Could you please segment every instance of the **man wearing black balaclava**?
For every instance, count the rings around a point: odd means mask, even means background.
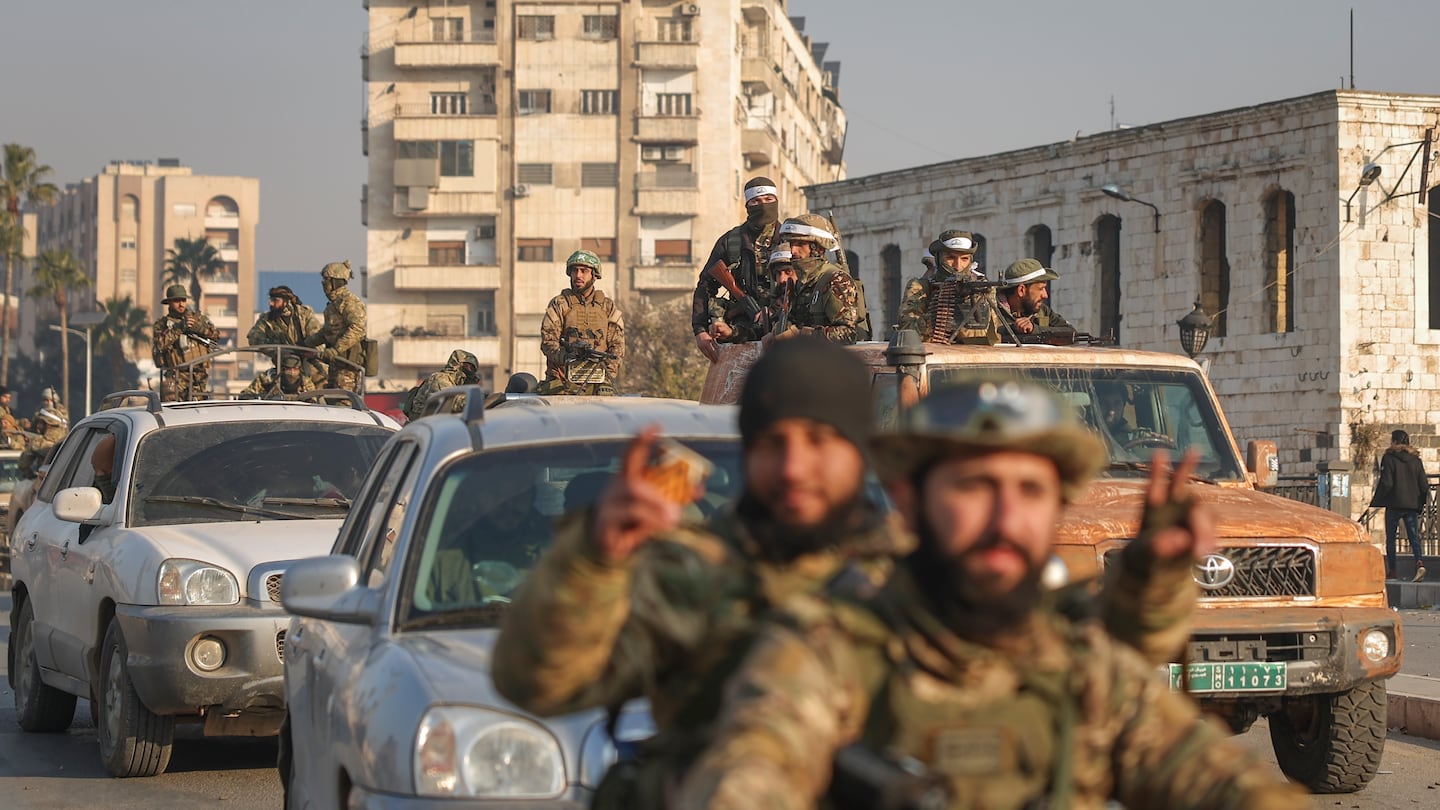
[[[753,317],[767,304],[772,280],[764,267],[779,224],[778,189],[771,179],[762,176],[753,178],[745,184],[746,221],[720,237],[702,267],[692,299],[692,327],[699,350],[714,363],[718,358],[717,342],[747,342],[759,340],[764,333]],[[711,268],[729,272],[743,296],[752,299],[748,306],[732,292],[727,292],[728,298],[720,297],[725,286],[714,274]]]

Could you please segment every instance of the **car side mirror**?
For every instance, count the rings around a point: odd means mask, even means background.
[[[379,614],[379,596],[375,591],[360,586],[360,566],[358,560],[348,555],[330,555],[299,560],[285,569],[281,584],[281,601],[286,610],[294,615],[349,624],[371,624]]]
[[[1252,474],[1256,487],[1263,489],[1270,489],[1276,487],[1278,483],[1279,467],[1277,448],[1273,441],[1265,440],[1251,440],[1247,445],[1247,470]]]
[[[93,487],[74,487],[61,490],[55,495],[52,504],[53,512],[57,519],[67,522],[79,523],[93,519],[104,505],[100,491]]]

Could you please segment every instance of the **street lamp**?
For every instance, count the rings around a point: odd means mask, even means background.
[[[1206,314],[1201,305],[1201,301],[1197,299],[1193,310],[1177,322],[1180,332],[1180,339],[1182,346],[1189,356],[1193,359],[1203,350],[1209,338],[1212,322],[1212,317]]]
[[[1158,207],[1153,204],[1146,201],[1135,198],[1117,184],[1110,183],[1102,186],[1101,191],[1108,196],[1126,202],[1135,202],[1150,207],[1154,212],[1154,228],[1156,233],[1160,233],[1160,213]]]
[[[64,331],[85,339],[86,368],[85,416],[91,415],[92,402],[93,364],[93,353],[91,349],[91,336],[93,328],[103,322],[105,317],[104,313],[93,312],[91,313],[79,313],[70,319],[71,323],[84,327],[84,331],[70,327],[65,327]],[[62,331],[62,326],[51,324],[48,329],[58,332]]]

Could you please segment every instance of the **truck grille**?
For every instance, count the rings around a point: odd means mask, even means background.
[[[1186,660],[1192,663],[1287,661],[1324,661],[1333,654],[1335,641],[1333,632],[1325,631],[1310,631],[1295,633],[1278,632],[1274,633],[1209,635],[1198,634],[1189,641]]]
[[[285,648],[286,630],[281,630],[276,634],[275,645],[278,659],[283,663],[285,655]]]
[[[275,573],[268,576],[265,581],[265,586],[268,600],[278,602],[281,598],[281,585],[283,577],[282,573]]]
[[[1200,598],[1206,599],[1273,597],[1302,597],[1315,595],[1316,567],[1314,550],[1304,546],[1225,547],[1195,566],[1194,578],[1201,587]],[[1213,569],[1223,568],[1227,564],[1233,567],[1233,577],[1223,585],[1217,585],[1217,576],[1205,572],[1206,563]],[[1105,565],[1119,564],[1120,549],[1113,549],[1105,553]]]

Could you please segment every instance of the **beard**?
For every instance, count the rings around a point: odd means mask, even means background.
[[[1044,567],[1029,563],[1026,575],[1010,591],[1000,594],[989,593],[965,566],[969,558],[994,548],[1008,547],[1023,559],[1030,559],[1019,546],[995,533],[985,537],[981,542],[958,555],[945,555],[934,528],[922,514],[917,531],[918,547],[904,562],[914,580],[936,609],[938,616],[948,629],[965,639],[980,640],[991,638],[1024,622],[1040,604],[1043,597],[1042,575]]]
[[[774,562],[789,562],[803,555],[817,552],[836,545],[846,536],[862,526],[864,515],[859,492],[850,499],[832,506],[819,523],[812,526],[801,526],[788,522],[765,503],[747,491],[741,496],[735,511],[757,543],[763,557]]]

